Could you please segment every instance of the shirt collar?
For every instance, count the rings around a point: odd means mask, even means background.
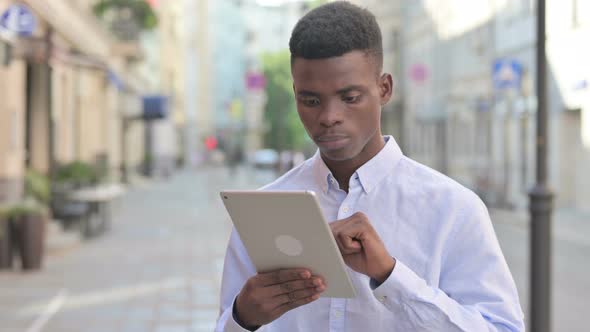
[[[388,135],[384,137],[386,143],[382,150],[378,152],[375,156],[359,168],[355,173],[360,183],[364,191],[368,193],[386,176],[394,169],[396,165],[403,155],[401,150],[393,137]],[[320,186],[324,193],[328,193],[329,189],[333,188],[338,185],[333,184],[331,180],[335,180],[329,169],[325,164],[321,157],[319,148],[313,158],[314,162],[314,171],[316,183]]]
[[[313,169],[315,177],[316,182],[320,187],[324,193],[328,193],[331,185],[332,187],[331,181],[333,177],[330,170],[325,164],[321,156],[319,148],[313,157]]]
[[[403,155],[402,151],[392,136],[384,136],[386,143],[382,150],[379,152],[371,159],[359,168],[356,172],[359,177],[359,180],[365,192],[368,193],[376,186],[387,176],[391,173]]]

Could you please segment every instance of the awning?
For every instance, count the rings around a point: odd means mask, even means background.
[[[143,119],[148,120],[161,119],[166,118],[169,112],[169,99],[167,96],[159,95],[146,95],[142,97],[143,103]]]

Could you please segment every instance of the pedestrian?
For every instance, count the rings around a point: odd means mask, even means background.
[[[226,163],[229,171],[229,175],[232,176],[236,175],[238,166],[242,162],[243,156],[243,147],[241,144],[241,142],[236,139],[233,139],[227,149],[226,154]]]
[[[383,55],[380,29],[372,13],[347,2],[335,1],[318,7],[308,13],[296,25],[290,38],[291,69],[298,114],[308,133],[319,149],[315,155],[267,186],[262,190],[314,190],[350,272],[357,295],[353,299],[319,298],[325,287],[324,280],[305,269],[289,269],[257,273],[236,231],[232,233],[226,254],[221,293],[221,310],[215,331],[368,331],[524,331],[523,314],[514,282],[499,246],[486,207],[474,193],[445,176],[404,156],[393,136],[382,136],[380,122],[382,108],[393,94],[393,76],[382,72]]]

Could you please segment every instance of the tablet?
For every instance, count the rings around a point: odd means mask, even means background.
[[[248,253],[258,272],[263,272],[288,268],[307,268],[315,275],[319,275],[325,278],[327,285],[326,290],[322,293],[321,297],[351,298],[355,296],[355,290],[350,279],[343,259],[330,228],[323,215],[315,193],[311,191],[221,191],[221,198],[242,241],[247,249]]]

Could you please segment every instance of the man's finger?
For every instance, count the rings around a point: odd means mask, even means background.
[[[272,315],[276,317],[279,317],[288,311],[289,311],[296,308],[310,303],[320,298],[321,293],[317,293],[310,296],[305,297],[294,301],[285,303],[279,306],[273,311]]]
[[[361,251],[362,251],[362,245],[360,241],[353,238],[349,236],[342,232],[338,234],[337,234],[335,238],[339,248],[342,254],[350,254],[357,253]]]
[[[264,287],[279,284],[281,284],[285,282],[297,280],[305,280],[311,278],[311,274],[309,270],[305,269],[284,269],[263,273],[259,273],[258,277],[258,282],[260,282],[260,285]]]
[[[331,222],[329,225],[332,230],[337,229],[345,225],[355,218],[355,215],[357,214],[354,214],[350,216],[349,217]]]
[[[346,234],[342,233],[340,233],[339,238],[344,248],[344,249],[351,250],[357,250],[362,248],[362,245],[360,241]]]
[[[317,287],[324,285],[320,277],[315,277],[310,279],[304,280],[299,280],[287,282],[280,284],[270,286],[273,290],[269,293],[273,296],[276,296],[308,288]]]
[[[274,298],[276,301],[277,306],[292,302],[295,302],[301,299],[309,297],[314,295],[314,294],[323,292],[326,288],[323,286],[313,286],[311,287],[279,295]]]
[[[336,236],[338,234],[344,232],[348,234],[353,233],[363,232],[370,231],[370,224],[366,223],[367,219],[365,215],[361,212],[357,212],[349,217],[339,220],[333,222],[329,225],[333,234]]]

